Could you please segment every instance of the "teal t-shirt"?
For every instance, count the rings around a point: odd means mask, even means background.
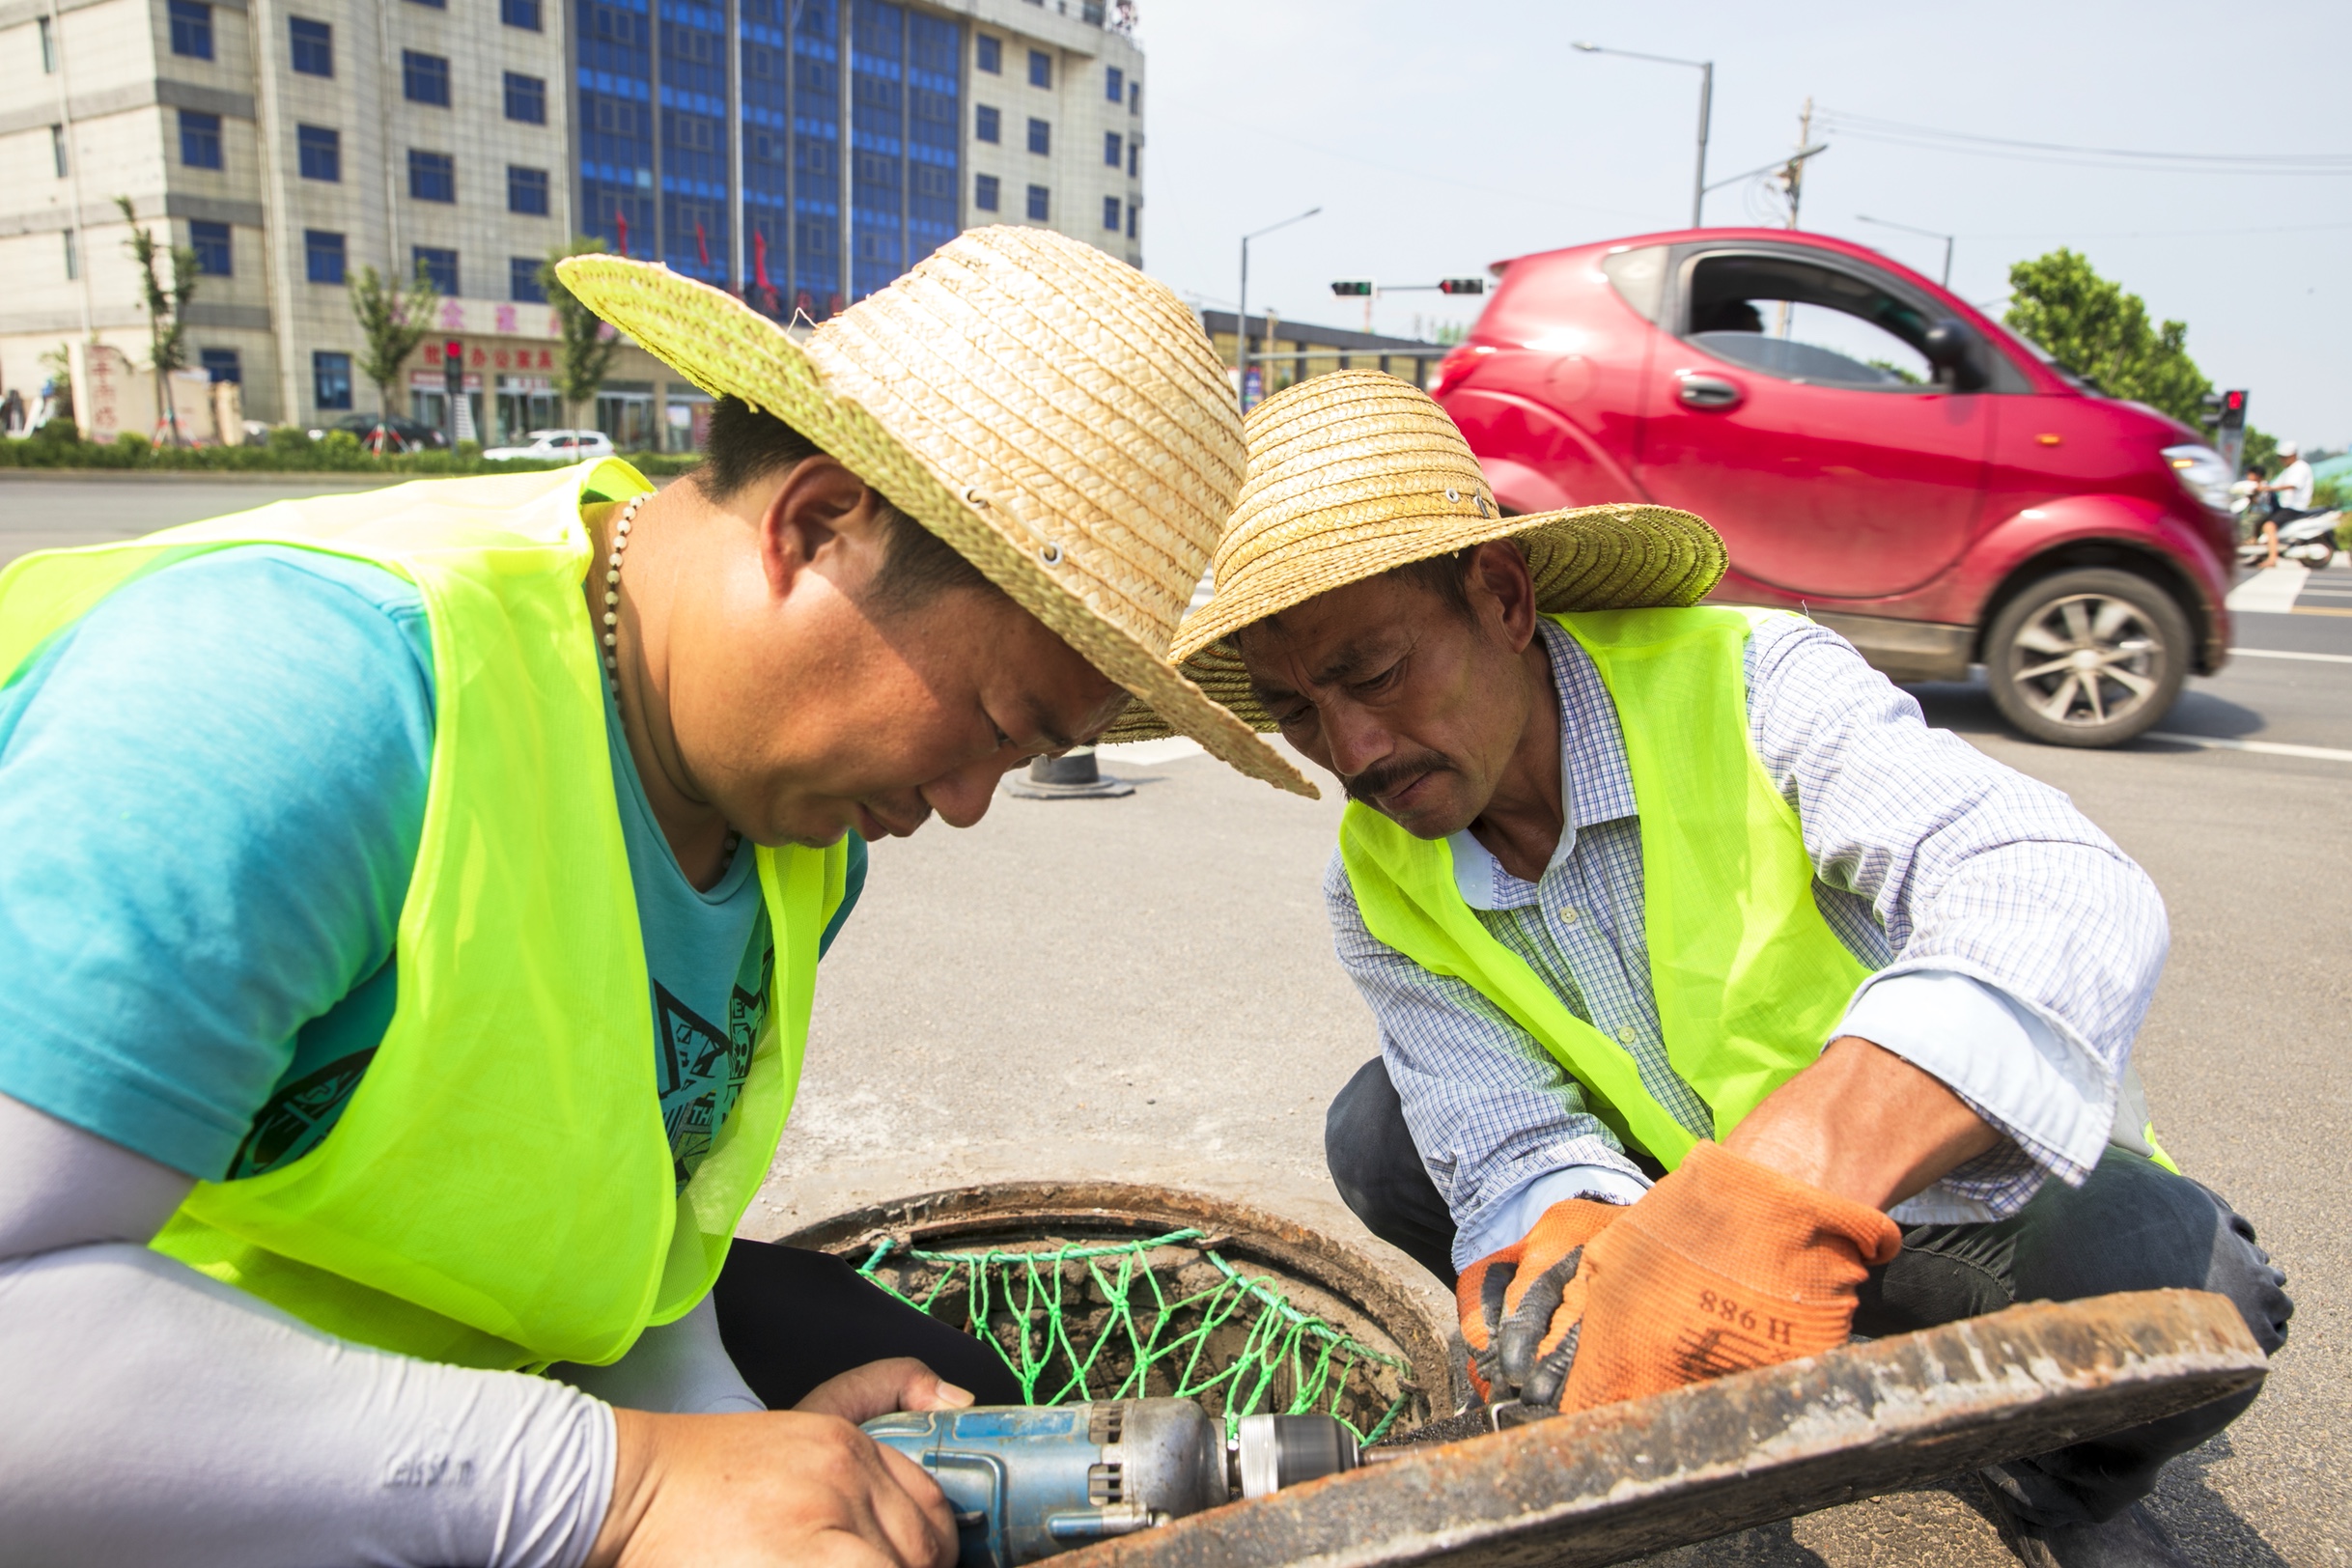
[[[138,579],[108,598],[0,688],[0,1092],[200,1179],[256,1175],[307,1153],[332,1126],[389,1024],[396,995],[394,936],[421,836],[434,726],[434,668],[422,600],[411,584],[378,567],[310,551],[254,546],[214,552]],[[652,985],[657,1080],[682,1186],[739,1096],[770,997],[773,945],[749,845],[708,892],[689,883],[658,827],[607,697],[610,755]],[[848,894],[823,939],[828,945],[862,888],[865,845],[852,837]]]

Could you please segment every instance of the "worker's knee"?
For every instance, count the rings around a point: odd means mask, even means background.
[[[1403,1118],[1401,1103],[1382,1058],[1376,1057],[1365,1063],[1337,1094],[1327,1111],[1325,1133],[1326,1162],[1336,1189],[1351,1210],[1378,1233],[1382,1227],[1376,1216],[1387,1206],[1384,1194],[1394,1187],[1400,1166],[1420,1175],[1419,1158]]]

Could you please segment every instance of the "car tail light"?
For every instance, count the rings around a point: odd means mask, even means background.
[[[1463,344],[1455,347],[1439,363],[1428,388],[1431,397],[1440,399],[1465,382],[1484,357],[1496,351],[1491,346]]]

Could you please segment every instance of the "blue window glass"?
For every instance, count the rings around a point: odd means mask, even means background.
[[[845,192],[843,188],[844,128],[841,123],[841,58],[843,9],[838,0],[797,0],[788,7],[792,62],[792,183],[788,297],[778,302],[789,312],[800,312],[819,322],[841,310],[849,283],[843,272]]]
[[[851,94],[852,113],[850,158],[852,237],[851,299],[862,298],[889,284],[909,264],[904,219],[910,163],[907,154],[907,40],[909,14],[906,7],[883,0],[855,0],[849,10],[853,35]]]
[[[1000,188],[998,177],[990,175],[980,175],[975,178],[974,206],[980,210],[994,212],[999,210]]]
[[[423,246],[412,247],[412,264],[415,274],[431,284],[442,296],[454,296],[460,294],[459,253],[453,249]]]
[[[409,194],[415,200],[444,203],[456,202],[453,154],[410,150],[407,154]]]
[[[292,68],[295,72],[330,78],[334,75],[332,31],[330,24],[297,16],[289,17]]]
[[[1106,73],[1106,100],[1113,103],[1123,102],[1125,96],[1125,81],[1123,70],[1116,67],[1107,67]]]
[[[582,232],[602,238],[615,253],[650,255],[655,237],[652,22],[645,0],[574,0],[574,32],[578,70],[574,134],[580,176],[578,217]]]
[[[1029,219],[1035,222],[1045,222],[1050,220],[1050,192],[1047,186],[1032,184],[1027,187],[1026,212]]]
[[[659,259],[676,270],[721,286],[731,281],[732,172],[729,166],[728,50],[724,9],[706,0],[664,0],[657,12],[659,92],[657,111],[661,155]]]
[[[231,227],[226,223],[193,219],[189,225],[189,243],[197,261],[198,272],[209,275],[233,276],[233,260]]]
[[[212,7],[202,0],[169,0],[168,10],[171,48],[173,54],[206,60],[213,59]]]
[[[352,405],[351,357],[348,352],[313,351],[314,404],[320,410],[349,410]]]
[[[1127,207],[1126,225],[1126,237],[1132,239],[1138,238],[1138,223],[1139,204],[1130,202]]]
[[[503,76],[505,119],[516,122],[544,125],[546,121],[546,84],[543,78],[508,70]]]
[[[447,9],[447,0],[410,0],[410,3],[418,4],[433,9]]]
[[[978,70],[1000,75],[1002,69],[1001,41],[994,37],[983,34],[975,36],[975,64]]]
[[[219,169],[223,167],[221,121],[218,115],[182,109],[179,114],[181,138],[181,161],[186,167]]]
[[[340,134],[335,128],[299,124],[297,130],[299,172],[304,179],[332,182],[340,182]]]
[[[199,363],[213,382],[241,383],[241,363],[238,350],[232,348],[204,348],[199,350]]]
[[[347,250],[345,235],[339,232],[305,230],[306,276],[312,284],[344,285],[347,273]]]
[[[1139,163],[1140,140],[1131,139],[1128,148],[1127,171],[1130,178],[1138,178]]]
[[[513,213],[545,216],[550,212],[550,191],[548,171],[511,165],[507,169],[508,184],[508,210]]]
[[[1052,84],[1051,75],[1052,59],[1046,51],[1031,49],[1028,53],[1028,78],[1031,85],[1042,88],[1050,88]]]
[[[1118,232],[1121,226],[1121,200],[1115,196],[1105,196],[1103,200],[1103,226],[1105,230],[1114,233]]]
[[[1051,130],[1050,121],[1031,117],[1027,123],[1027,146],[1030,153],[1037,154],[1050,154]]]
[[[963,225],[961,122],[963,32],[961,24],[911,11],[909,17],[908,107],[909,192],[907,225],[910,263],[922,259],[953,237]]]
[[[1123,140],[1122,134],[1115,132],[1106,132],[1104,147],[1104,161],[1106,165],[1114,169],[1120,167],[1124,160]]]
[[[444,57],[405,49],[402,56],[404,96],[408,101],[445,107],[451,104],[449,61]]]
[[[540,259],[532,257],[515,257],[510,259],[510,297],[512,301],[543,304],[546,302],[546,296],[539,277]]]
[[[545,30],[540,0],[501,0],[501,20],[506,26],[537,32]]]
[[[1000,111],[993,106],[981,105],[975,107],[974,134],[977,141],[993,144],[1000,143]]]

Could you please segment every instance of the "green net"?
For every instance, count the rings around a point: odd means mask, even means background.
[[[890,1238],[878,1245],[857,1272],[903,1301],[994,1346],[1032,1405],[1118,1398],[1192,1398],[1234,1432],[1246,1414],[1321,1412],[1340,1418],[1368,1445],[1410,1410],[1416,1395],[1409,1364],[1293,1303],[1276,1277],[1239,1271],[1199,1229],[1182,1229],[1134,1240],[1063,1241],[966,1250],[928,1250]]]

